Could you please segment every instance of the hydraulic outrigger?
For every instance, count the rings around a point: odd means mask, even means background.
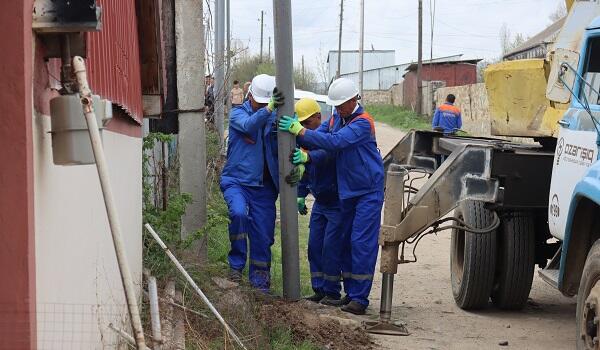
[[[458,206],[459,202],[467,200],[483,202],[495,212],[522,207],[539,208],[547,206],[547,198],[552,165],[553,153],[535,145],[518,144],[499,139],[447,136],[441,133],[426,131],[410,131],[383,160],[386,170],[386,194],[384,212],[384,219],[379,238],[381,249],[380,270],[383,275],[380,314],[380,321],[367,324],[367,331],[374,333],[397,335],[408,335],[407,329],[391,322],[392,299],[394,276],[397,272],[399,264],[417,261],[404,259],[404,247],[406,243],[417,244],[419,239],[425,234],[452,228],[458,228],[471,232],[482,233],[495,230],[501,222],[497,215],[490,227],[468,227],[458,218],[442,218]],[[426,183],[419,189],[414,188],[415,172],[417,177],[427,179]],[[439,225],[449,221],[456,221],[458,224]],[[398,256],[402,245],[402,255]]]

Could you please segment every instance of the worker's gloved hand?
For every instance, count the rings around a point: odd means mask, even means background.
[[[303,164],[307,163],[309,160],[309,156],[307,152],[302,149],[298,148],[296,148],[294,152],[291,154],[290,159],[291,161],[294,165]]]
[[[285,177],[285,181],[289,184],[293,186],[297,184],[302,178],[304,174],[305,170],[304,164],[300,164],[295,166],[291,172]]]
[[[284,97],[283,92],[279,91],[277,87],[275,87],[273,91],[273,94],[267,106],[267,108],[271,111],[273,111],[284,104]]]
[[[288,132],[297,136],[301,131],[304,128],[300,123],[297,118],[298,117],[282,116],[279,122],[279,130],[282,131]]]
[[[297,199],[298,211],[300,215],[306,215],[308,212],[305,202],[305,198],[303,197],[298,197]]]

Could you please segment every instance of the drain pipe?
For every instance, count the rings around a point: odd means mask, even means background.
[[[91,143],[105,204],[114,247],[121,278],[125,293],[131,324],[134,334],[135,341],[138,350],[145,350],[146,348],[143,330],[138,306],[135,294],[135,289],[127,259],[122,235],[110,181],[108,168],[103,149],[102,143],[92,102],[92,94],[88,83],[85,65],[83,58],[77,56],[73,58],[73,66],[79,88],[79,93],[84,114],[90,135]]]

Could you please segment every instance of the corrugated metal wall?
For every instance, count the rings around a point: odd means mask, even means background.
[[[395,51],[391,50],[389,51],[375,50],[377,51],[365,50],[364,55],[363,69],[368,70],[395,65]],[[341,66],[341,75],[356,72],[359,70],[359,55],[358,51],[342,51]],[[330,51],[328,58],[328,72],[330,80],[336,75],[337,67],[337,57],[338,59],[337,51]]]
[[[141,124],[143,116],[140,70],[139,50],[136,13],[135,8],[135,0],[97,0],[98,5],[102,6],[102,28],[100,32],[89,33],[87,42],[88,56],[87,64],[91,87],[94,92],[122,107],[135,120]]]

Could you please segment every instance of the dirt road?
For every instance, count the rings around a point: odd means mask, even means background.
[[[462,311],[454,303],[450,287],[449,256],[450,236],[449,232],[443,232],[436,236],[429,236],[420,242],[417,252],[419,262],[412,264],[401,265],[395,279],[393,318],[405,322],[412,335],[405,337],[376,336],[377,343],[384,349],[492,349],[497,348],[528,349],[574,349],[575,331],[575,299],[563,297],[559,292],[547,285],[536,274],[528,305],[522,312],[506,312],[490,307],[485,311],[471,312]],[[400,131],[383,124],[377,124],[377,138],[382,154],[386,154],[404,134]],[[381,276],[378,272],[371,295],[372,304],[367,318],[376,319],[379,311]],[[498,346],[502,341],[508,341],[508,346]]]

